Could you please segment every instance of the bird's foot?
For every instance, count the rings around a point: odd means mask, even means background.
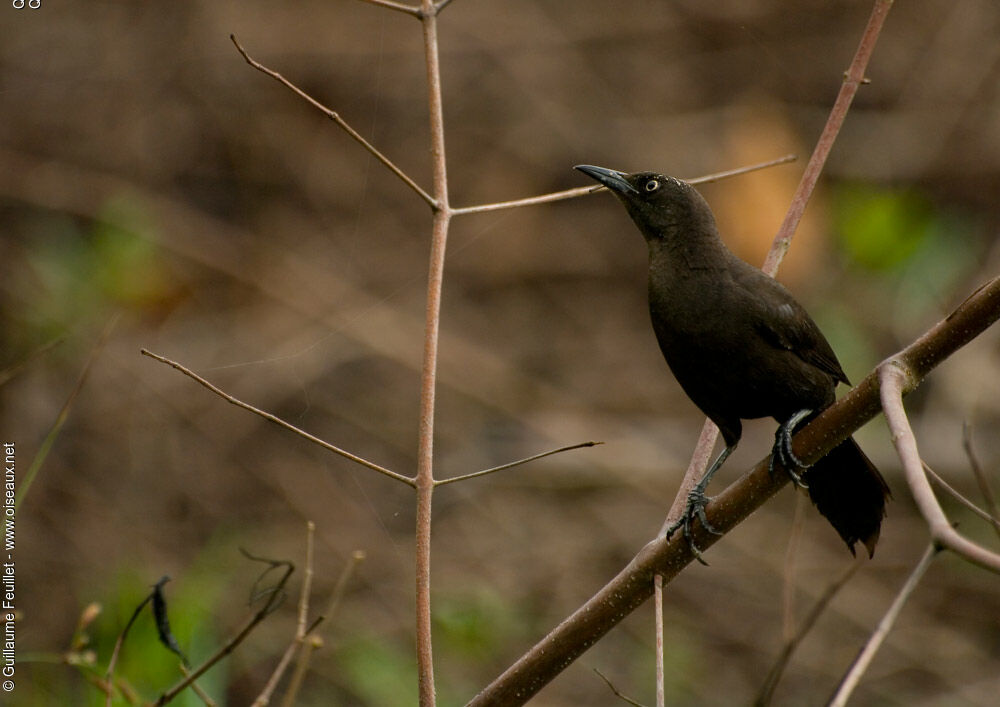
[[[700,481],[688,494],[688,499],[686,507],[681,517],[667,530],[666,535],[668,539],[679,529],[683,529],[684,535],[687,539],[690,549],[696,560],[707,567],[708,563],[701,557],[701,552],[694,541],[692,533],[693,518],[697,518],[705,530],[716,535],[722,535],[722,532],[713,527],[706,517],[705,508],[712,498],[705,494],[705,487]]]
[[[775,434],[775,441],[769,466],[769,471],[773,476],[775,469],[775,461],[777,460],[796,486],[806,490],[809,486],[803,481],[801,472],[806,470],[811,466],[804,463],[794,454],[791,443],[796,427],[807,417],[812,414],[812,410],[804,409],[795,413],[785,422],[781,424]]]

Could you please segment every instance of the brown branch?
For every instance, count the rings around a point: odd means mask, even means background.
[[[390,0],[361,0],[363,1],[377,6],[402,12],[418,18],[421,18],[421,9],[417,7],[412,6]]]
[[[770,704],[775,689],[787,665],[796,649],[807,635],[823,612],[836,595],[862,566],[863,560],[858,558],[847,567],[826,589],[807,614],[798,630],[787,639],[779,655],[771,669],[753,704],[761,707]]]
[[[1000,520],[979,507],[953,487],[927,464],[924,461],[923,468],[932,482],[933,482],[971,512],[992,525],[1000,532]]]
[[[606,684],[613,694],[621,700],[634,707],[645,707],[642,704],[625,695],[619,691],[609,678],[604,675],[599,669],[593,667],[593,670]]]
[[[436,702],[433,659],[430,562],[431,558],[431,522],[432,498],[435,485],[433,470],[433,455],[435,400],[441,305],[447,238],[452,213],[449,203],[441,79],[438,48],[436,11],[432,0],[422,0],[421,11],[427,83],[434,196],[436,205],[431,233],[422,364],[421,368],[416,485],[415,562],[416,642],[419,705],[423,707],[433,707]]]
[[[253,702],[251,707],[263,707],[270,703],[271,697],[295,654],[303,645],[306,632],[306,621],[308,613],[309,599],[314,571],[313,567],[315,524],[310,519],[307,523],[306,552],[303,580],[299,598],[296,628],[295,634],[261,692]],[[288,702],[288,695],[286,694],[284,702]]]
[[[280,600],[284,587],[294,570],[294,566],[290,563],[277,563],[285,565],[285,570],[278,582],[268,593],[268,598],[257,612],[249,618],[230,640],[209,657],[198,667],[185,674],[184,679],[162,694],[155,704],[158,707],[166,704],[172,700],[199,677],[232,652],[250,634],[253,629],[272,613],[277,604]]]
[[[263,65],[248,55],[246,51],[239,43],[234,34],[230,34],[230,38],[239,52],[250,66],[280,82],[325,115],[376,158],[422,198],[433,209],[438,208],[438,202],[425,191],[419,185],[388,158],[356,131],[334,111],[310,96],[278,72]]]
[[[976,455],[972,442],[972,434],[971,427],[967,422],[963,422],[963,445],[972,471],[988,509],[991,523],[996,531],[1000,536],[1000,514],[994,492],[984,471]]]
[[[564,452],[587,447],[591,447],[602,444],[603,442],[588,441],[586,442],[554,449],[512,462],[480,471],[449,478],[434,481],[437,486],[453,483],[483,476],[518,466],[549,456]]]
[[[907,600],[916,588],[938,550],[932,543],[927,549],[909,576],[879,624],[843,678],[831,700],[827,703],[827,707],[844,707],[861,677],[867,669],[885,638],[891,630],[899,614]]]
[[[620,573],[471,701],[470,706],[523,704],[649,597],[653,591],[653,576],[659,573],[667,583],[694,559],[684,535],[678,532],[669,541],[661,536],[647,544]],[[980,288],[947,317],[892,359],[907,364],[912,375],[905,390],[909,390],[935,367],[982,332],[1000,317],[1000,278],[995,278]],[[815,462],[879,412],[878,369],[799,432],[793,439],[793,453],[807,463]],[[786,475],[769,473],[766,458],[716,497],[706,508],[709,523],[725,534],[762,505],[788,482]],[[693,530],[693,540],[701,549],[707,549],[719,539],[696,524]]]
[[[458,215],[493,211],[554,202],[588,195],[608,190],[602,186],[584,186],[546,194],[509,201],[454,208],[451,213]],[[755,164],[683,180],[691,184],[699,184],[712,182],[791,162],[797,159],[796,155],[790,154],[779,158]]]
[[[236,406],[251,412],[277,425],[298,435],[319,446],[365,467],[413,487],[415,483],[414,479],[390,470],[329,443],[281,419],[274,415],[246,403],[223,391],[181,364],[149,351],[141,348],[141,354],[147,356],[170,366],[199,383],[204,387]]]
[[[773,276],[790,245],[795,231],[802,216],[859,86],[865,82],[865,72],[885,19],[894,0],[875,0],[872,12],[850,67],[846,73],[839,93],[815,148],[806,166],[786,217],[781,225],[762,268],[765,273]]]
[[[904,476],[920,512],[927,524],[935,547],[949,549],[965,559],[987,569],[1000,573],[1000,554],[994,553],[967,539],[953,528],[936,498],[925,475],[914,435],[908,421],[902,400],[904,394],[916,387],[917,381],[909,361],[894,357],[881,364],[878,369],[882,406],[892,434],[892,439],[903,466]]]

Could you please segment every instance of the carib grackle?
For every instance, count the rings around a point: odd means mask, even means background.
[[[648,297],[652,323],[661,351],[681,387],[702,412],[718,426],[726,446],[692,492],[683,518],[669,532],[683,526],[690,540],[690,524],[696,516],[709,532],[715,532],[705,519],[706,489],[711,477],[741,440],[742,419],[774,417],[779,423],[771,460],[772,473],[776,458],[795,483],[807,488],[812,500],[853,552],[856,541],[861,541],[872,557],[890,493],[883,477],[850,437],[809,468],[791,452],[791,437],[797,425],[806,422],[834,402],[837,383],[850,383],[827,340],[805,310],[782,285],[734,255],[722,242],[708,203],[691,185],[675,178],[651,172],[628,173],[584,164],[575,168],[606,186],[621,201],[647,242],[649,255]]]

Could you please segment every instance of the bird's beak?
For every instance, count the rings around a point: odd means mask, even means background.
[[[606,186],[613,191],[621,194],[640,193],[625,178],[625,173],[607,168],[589,165],[578,165],[574,168],[580,171]]]

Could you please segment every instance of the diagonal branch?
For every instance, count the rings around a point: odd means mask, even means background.
[[[392,0],[363,0],[364,2],[386,8],[402,12],[418,18],[422,17],[420,8],[397,2]]]
[[[483,476],[508,469],[559,453],[586,447],[591,447],[602,444],[603,442],[588,441],[586,442],[563,447],[551,450],[498,466],[479,471],[445,479],[435,480],[435,485],[441,485],[453,483]]]
[[[843,678],[834,695],[828,703],[828,707],[845,707],[854,689],[894,625],[903,607],[926,572],[939,549],[932,544],[928,547],[899,592],[877,627]]]
[[[963,444],[971,469],[976,480],[989,512],[990,519],[995,530],[1000,534],[1000,511],[997,506],[996,498],[988,479],[975,453],[972,441],[972,432],[971,427],[967,421],[963,424]]]
[[[668,582],[694,560],[687,539],[679,532],[669,540],[659,537],[648,543],[619,574],[517,661],[469,703],[470,707],[523,704],[653,594],[653,575],[659,574]],[[1000,317],[1000,276],[982,286],[953,312],[892,359],[906,363],[912,373],[903,391],[908,392],[935,367],[981,333]],[[880,411],[878,369],[794,436],[793,453],[807,464],[817,461]],[[705,509],[709,523],[723,533],[728,532],[762,505],[788,483],[787,475],[770,474],[766,458],[716,497]],[[720,539],[696,523],[691,538],[698,547],[706,549]]]
[[[839,93],[815,148],[807,164],[789,209],[762,267],[763,272],[773,277],[782,259],[790,246],[792,238],[850,107],[859,86],[866,81],[865,72],[886,17],[894,0],[875,0],[871,15],[852,62],[845,76]]]
[[[949,494],[972,513],[989,523],[1000,533],[1000,520],[989,513],[980,508],[947,482],[928,465],[924,461],[923,468],[930,480],[936,484],[944,491]]]
[[[487,212],[554,202],[583,196],[608,190],[602,186],[585,186],[541,195],[508,201],[454,208],[451,212],[456,215]],[[691,184],[707,183],[791,162],[797,159],[796,155],[790,154],[772,160],[742,167],[684,180]]]
[[[953,528],[936,498],[924,471],[918,448],[902,402],[902,395],[916,386],[913,373],[907,361],[894,357],[881,364],[878,369],[878,374],[883,409],[892,434],[892,439],[903,466],[904,475],[919,510],[929,528],[934,546],[950,550],[967,560],[987,569],[1000,573],[1000,554],[994,553],[964,537]]]
[[[337,112],[327,107],[300,89],[281,74],[265,66],[253,59],[239,43],[234,34],[230,34],[230,38],[239,52],[250,66],[273,78],[281,83],[327,116],[346,132],[422,198],[433,210],[439,207],[437,201],[388,158],[343,120]]]
[[[333,445],[281,419],[274,415],[246,403],[228,394],[181,364],[151,352],[145,349],[141,349],[142,354],[170,366],[199,383],[204,387],[231,403],[268,420],[330,451],[365,467],[413,487],[415,483],[414,479],[385,468]]]

